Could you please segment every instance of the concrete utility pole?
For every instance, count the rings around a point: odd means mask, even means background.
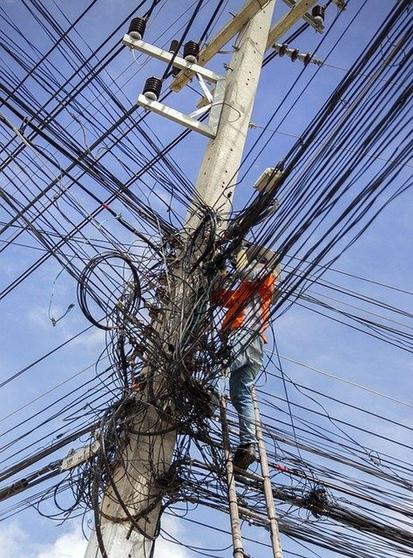
[[[160,512],[159,504],[147,511],[158,495],[155,479],[169,469],[176,440],[176,433],[156,434],[165,423],[160,426],[160,420],[156,408],[148,405],[143,419],[137,416],[132,431],[128,435],[128,443],[124,451],[123,462],[113,472],[113,482],[109,487],[102,503],[101,512],[98,518],[102,539],[108,558],[148,558],[152,556],[153,544]],[[209,143],[198,176],[197,191],[206,204],[221,212],[229,211],[247,134],[256,93],[264,54],[266,50],[275,1],[255,0],[263,6],[245,25],[240,33],[235,51],[226,76],[224,104],[216,137]],[[102,557],[95,532],[89,542],[85,558],[98,558]],[[188,230],[197,227],[198,219],[190,207],[187,224]],[[133,529],[128,516],[139,517],[145,511],[145,517],[138,520],[139,530]]]
[[[275,0],[271,0],[244,26],[239,35],[235,52],[230,63],[227,74],[224,101],[219,128],[216,138],[209,143],[199,172],[196,185],[197,192],[206,204],[220,212],[228,212],[230,208],[250,122],[264,55],[266,51],[272,16],[275,5]],[[191,228],[197,225],[196,219],[193,215],[189,215],[187,226]]]

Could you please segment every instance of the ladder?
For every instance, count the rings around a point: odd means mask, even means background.
[[[226,472],[227,492],[233,548],[233,554],[234,558],[249,558],[244,550],[241,532],[240,521],[240,513],[236,488],[236,474],[243,474],[243,472],[234,468],[232,458],[230,443],[226,404],[226,400],[223,395],[220,399],[220,411]],[[263,434],[261,417],[258,402],[254,387],[252,390],[252,396],[254,407],[256,427],[256,433],[263,488],[266,504],[267,514],[273,558],[283,558],[281,546],[277,515],[274,501],[266,449]]]

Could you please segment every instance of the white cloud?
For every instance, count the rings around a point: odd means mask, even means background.
[[[40,306],[33,306],[27,311],[27,319],[29,324],[37,328],[45,329],[49,329],[53,327],[51,321],[48,316],[47,308]]]
[[[0,533],[0,558],[9,558],[13,556],[19,556],[23,547],[28,541],[27,535],[15,524],[11,524],[1,528]]]
[[[59,535],[53,542],[41,544],[42,543],[35,544],[31,541],[28,533],[17,523],[11,523],[8,525],[0,526],[0,558],[15,558],[19,557],[30,558],[82,558],[86,550],[87,542],[83,535],[80,525],[71,525],[69,529]],[[169,542],[159,537],[156,546],[154,558],[189,558],[187,551],[178,545]],[[174,518],[164,516],[163,526],[166,532],[179,540],[182,540],[184,533],[178,521]],[[65,527],[59,527],[59,529],[65,529]]]
[[[73,341],[72,340],[71,346],[79,346],[83,347],[87,349],[95,349],[100,347],[104,345],[105,341],[105,332],[102,330],[94,327],[78,337]],[[76,334],[71,332],[66,338],[70,338]]]
[[[78,558],[82,557],[85,551],[87,543],[82,534],[80,526],[75,526],[70,530],[65,532],[58,536],[54,542],[47,544],[33,544],[28,534],[16,523],[12,523],[6,526],[0,528],[0,558],[12,558],[16,557],[35,558]]]
[[[155,553],[154,558],[166,558],[164,557],[173,558],[189,558],[189,556],[185,549],[164,540],[161,538],[156,542]]]
[[[84,554],[86,549],[87,543],[79,527],[74,530],[66,533],[57,538],[55,542],[50,545],[45,549],[39,552],[36,556],[36,558],[81,558]]]
[[[160,536],[156,542],[155,549],[154,558],[189,558],[188,552],[182,547],[176,544],[174,544],[164,539]],[[165,533],[166,538],[169,535],[181,542],[184,542],[187,538],[181,523],[175,518],[164,514],[162,517],[162,529]]]

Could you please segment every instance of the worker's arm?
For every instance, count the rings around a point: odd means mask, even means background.
[[[279,271],[275,270],[270,273],[263,278],[260,282],[259,287],[258,285],[258,290],[262,299],[270,302],[270,304],[274,304],[278,296],[278,290],[276,286],[277,280],[279,275]]]
[[[228,289],[222,288],[218,288],[213,291],[211,297],[211,301],[216,304],[227,308],[231,306],[234,302],[235,295],[235,291]]]
[[[271,305],[275,304],[276,300],[277,302],[279,292],[276,286],[275,286],[272,293],[271,300]]]
[[[272,291],[271,304],[275,303],[278,297],[279,292],[278,288],[278,284],[280,279],[281,270],[281,266],[279,263],[273,271],[272,270],[273,282]]]
[[[228,272],[226,266],[226,259],[222,256],[216,258],[215,264],[217,269],[217,273],[214,278],[212,282],[211,291],[211,302],[220,306],[228,308],[233,303],[235,291],[228,289],[222,287],[228,277]]]

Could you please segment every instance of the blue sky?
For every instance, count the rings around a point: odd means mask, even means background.
[[[405,424],[411,423],[412,361],[410,354],[294,305],[273,324],[281,354],[288,359],[282,361],[284,370],[294,381]],[[76,282],[51,258],[1,302],[0,379],[5,379],[88,325],[76,303]],[[408,191],[384,210],[358,242],[346,251],[334,267],[343,272],[373,280],[377,285],[330,270],[324,279],[411,312],[411,295],[401,291],[409,291],[412,268],[411,253],[411,198]],[[344,74],[379,27],[393,2],[369,0],[356,21],[310,86],[304,98],[295,104],[295,96],[302,86],[297,88],[270,128],[276,128],[288,108],[294,107],[257,161],[237,189],[234,208],[242,207],[252,194],[251,185],[264,168],[275,164],[286,152],[323,104]],[[102,333],[92,329],[69,345],[4,387],[0,393],[0,417],[4,445],[40,421],[34,420],[12,429],[18,423],[94,376],[93,365],[105,345]],[[32,508],[0,523],[0,558],[26,554],[30,558],[73,558],[80,555],[82,544],[79,519],[61,524],[41,516]],[[264,125],[272,111],[301,70],[300,63],[276,58],[263,71],[252,120],[258,127]],[[102,42],[111,31],[137,4],[131,1],[101,0],[76,29],[79,35],[71,35],[85,54]],[[142,68],[143,59],[134,60],[125,48],[102,76],[127,107],[133,104],[147,77],[161,71],[161,63],[149,62]],[[39,255],[39,245],[27,233],[19,240],[30,247],[13,245],[1,254],[1,288],[7,285]],[[334,402],[317,397],[332,415],[406,444],[411,443],[411,433],[386,423],[375,421]],[[160,16],[155,14],[144,37],[149,41],[165,47],[187,20],[182,20],[171,31],[164,31],[186,3],[170,0]],[[50,47],[51,42],[39,29],[20,1],[7,0],[0,6],[42,53]],[[192,133],[172,154],[191,181],[195,181],[207,140]],[[167,527],[177,538],[193,544],[224,546],[230,540],[183,521],[168,519]],[[411,463],[410,450],[364,433],[346,429],[362,445]],[[58,416],[43,427],[37,427],[25,440],[3,450],[3,468],[16,460],[27,444],[51,432],[50,426],[66,429],[66,423]],[[353,0],[316,56],[322,59],[362,3]],[[146,123],[165,145],[182,130],[177,126],[152,114]],[[79,143],[90,144],[94,139],[92,130],[84,129],[66,111],[59,121],[70,127]],[[214,511],[193,511],[193,517],[227,529],[228,518]],[[313,51],[321,38],[310,28],[293,45],[305,51]],[[171,104],[189,113],[198,97],[191,90],[172,98]],[[404,405],[291,362],[296,361],[410,404]],[[157,557],[187,558],[196,554],[162,542]],[[61,7],[71,22],[86,7],[84,0],[62,3]],[[122,241],[131,243],[131,237],[119,230],[114,222],[102,215],[99,223],[121,236]],[[242,5],[241,0],[230,0],[220,20],[220,26]],[[210,67],[222,73],[230,55],[224,53],[211,62]],[[282,383],[270,377],[264,388],[268,393],[283,393]],[[290,401],[299,404],[308,404],[308,400],[289,386]],[[211,8],[194,25],[193,36],[200,35]],[[122,179],[124,170],[108,156],[105,163]],[[72,302],[76,306],[54,328],[49,317],[60,317]],[[40,86],[30,83],[31,90],[39,101],[48,97]],[[53,58],[63,75],[70,70],[61,55]],[[14,186],[7,176],[0,176],[0,186],[12,193]],[[269,555],[265,550],[253,544],[249,550],[255,558]],[[91,89],[84,94],[91,107],[99,106]],[[252,128],[248,140],[247,149],[257,137],[260,128]],[[331,24],[336,9],[333,5],[327,12],[326,27]],[[68,400],[76,413],[88,411],[76,408],[77,392]],[[63,23],[54,3],[48,0],[47,7]],[[76,197],[90,210],[93,205],[75,190]],[[399,182],[411,175],[411,166],[403,169]],[[278,1],[275,18],[285,12],[285,6]],[[313,75],[317,67],[310,67],[302,85]],[[2,504],[4,509],[21,499],[17,497]],[[284,541],[287,548],[298,551],[294,542]],[[43,511],[53,513],[52,503],[46,503]],[[268,533],[259,533],[260,540],[268,540]],[[302,419],[308,416],[298,408],[297,413]],[[232,556],[231,550],[227,550],[218,556]],[[406,332],[409,326],[406,317],[403,321]],[[396,286],[399,292],[381,285]],[[152,197],[150,201],[155,206],[160,203]],[[319,418],[319,426],[329,422]],[[1,221],[8,220],[1,210]],[[322,556],[337,556],[326,551]],[[112,79],[120,87],[116,92]],[[121,39],[121,32],[111,43]],[[0,240],[8,240],[7,232]],[[319,410],[315,403],[310,407]]]

